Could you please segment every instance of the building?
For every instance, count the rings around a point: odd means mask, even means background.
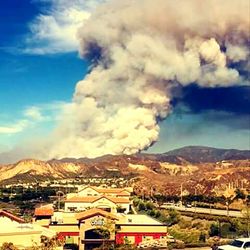
[[[66,244],[78,244],[80,250],[89,250],[102,244],[104,241],[118,244],[129,243],[137,245],[150,240],[162,239],[167,237],[167,226],[164,224],[146,215],[128,214],[114,213],[105,211],[99,208],[92,208],[85,211],[76,213],[77,212],[55,212],[51,218],[51,222],[47,225],[48,228],[58,233],[58,237],[65,239]],[[96,228],[103,229],[107,229],[109,233],[104,237],[96,232]]]
[[[76,193],[68,194],[65,200],[65,206],[64,211],[60,211],[56,212],[52,211],[46,207],[36,209],[34,217],[34,222],[44,226],[57,233],[58,237],[64,239],[67,244],[74,244],[78,245],[80,250],[89,250],[100,245],[105,241],[117,244],[129,243],[137,245],[144,241],[159,240],[167,237],[167,229],[166,225],[146,215],[129,214],[130,210],[131,202],[130,198],[131,190],[127,189],[111,188],[103,188],[87,186],[82,188]]]
[[[117,213],[117,210],[121,210],[123,212],[128,213],[130,209],[130,200],[127,198],[111,196],[75,196],[65,200],[65,212],[85,211],[86,210],[92,208],[100,208],[109,212]]]
[[[56,235],[57,234],[53,231],[40,226],[40,225],[25,223],[24,220],[6,211],[2,210],[0,210],[0,247],[3,243],[7,242],[11,242],[16,246],[22,249],[22,248],[29,247],[33,246],[35,244],[40,245],[41,241],[41,236],[45,236],[50,238]]]
[[[104,211],[100,209],[93,208],[84,212],[82,212],[76,215],[76,218],[79,224],[79,250],[89,250],[102,244],[103,241],[115,243],[115,239],[116,235],[115,232],[116,226],[116,222],[119,220],[117,216],[111,213]],[[96,228],[99,228],[97,227],[108,229],[107,235],[105,236],[96,232]]]
[[[47,226],[49,224],[54,213],[54,209],[51,207],[41,207],[39,208],[35,208],[34,216],[36,224],[38,224],[42,226]]]
[[[113,212],[116,213],[118,209],[121,212],[128,213],[130,209],[130,198],[131,190],[124,188],[125,189],[117,188],[103,188],[88,186],[82,188],[76,193],[71,193],[67,195],[65,202],[65,211],[67,212],[84,211],[90,208],[100,208],[109,212]]]
[[[79,189],[78,193],[70,194],[67,195],[67,198],[69,198],[73,196],[78,196],[82,197],[91,196],[113,196],[117,197],[130,198],[131,190],[131,188],[103,188],[90,186],[86,186],[84,187]]]
[[[167,229],[166,225],[149,216],[145,215],[137,214],[132,214],[124,215],[124,214],[119,217],[119,221],[116,224],[117,231],[116,236],[116,243],[121,244],[128,242],[132,244],[138,245],[139,243],[151,240],[160,239],[166,238],[167,234]]]

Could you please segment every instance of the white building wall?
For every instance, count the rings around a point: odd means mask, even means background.
[[[75,202],[65,202],[65,212],[79,211],[83,211],[89,208],[93,207],[92,203]]]
[[[101,199],[93,203],[75,202],[65,202],[65,212],[79,211],[83,211],[87,209],[95,207],[98,208],[110,208],[112,213],[113,212],[116,213],[117,211],[117,206],[121,207],[121,208],[125,209],[125,213],[128,213],[129,211],[129,203],[124,203],[116,204],[106,199]]]
[[[85,188],[81,190],[78,192],[78,196],[82,197],[91,196],[98,196],[100,195],[99,192],[98,192],[92,188],[90,187],[86,187],[88,188]]]

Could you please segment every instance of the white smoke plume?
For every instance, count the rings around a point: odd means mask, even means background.
[[[175,88],[195,83],[202,87],[228,86],[246,83],[245,74],[249,57],[249,0],[244,0],[119,0],[106,3],[99,7],[91,17],[78,32],[78,36],[80,43],[80,54],[91,61],[93,65],[89,74],[81,81],[77,83],[72,103],[65,108],[60,125],[56,130],[47,157],[93,157],[105,154],[130,154],[135,153],[148,147],[158,139],[159,131],[158,121],[167,117],[171,110],[171,101],[175,96]]]

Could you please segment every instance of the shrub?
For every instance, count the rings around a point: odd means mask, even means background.
[[[149,210],[148,209],[147,214],[153,217],[155,217],[155,210]]]
[[[215,236],[219,236],[220,234],[220,229],[218,224],[213,224],[215,223],[211,224],[210,229],[209,235],[212,237]]]
[[[182,229],[178,226],[180,225],[176,225],[168,229],[168,231],[174,238],[182,241],[186,244],[194,243],[198,243],[199,241],[200,231],[195,229]]]
[[[139,211],[143,211],[146,210],[146,207],[144,203],[140,201],[138,205],[138,209]]]
[[[154,207],[153,203],[149,202],[147,202],[145,206],[147,210],[151,210],[154,209],[155,205]]]
[[[15,246],[14,245],[14,244],[10,242],[7,242],[3,243],[0,249],[1,250],[17,250],[19,249]]]
[[[178,223],[181,229],[187,229],[191,227],[191,225],[190,221],[182,219],[181,219],[179,223]]]
[[[206,242],[206,233],[205,232],[201,232],[199,237],[199,241],[202,242]]]
[[[168,212],[168,217],[166,223],[170,226],[176,224],[180,221],[181,217],[180,213],[174,209],[170,209]]]
[[[168,247],[170,248],[168,249],[184,249],[185,247],[185,245],[183,241],[179,241],[179,240],[173,243],[170,243]]]
[[[153,217],[158,218],[161,216],[161,212],[158,210],[155,211],[155,216]]]

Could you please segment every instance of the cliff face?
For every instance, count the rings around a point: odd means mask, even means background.
[[[116,156],[108,155],[94,159],[80,158],[82,159],[66,159],[45,161],[41,161],[32,159],[28,160],[22,160],[14,164],[4,165],[0,165],[0,183],[32,181],[50,179],[56,179],[82,177],[106,177],[119,176],[123,177],[134,178],[134,187],[137,192],[162,192],[168,194],[180,194],[180,189],[181,183],[185,193],[194,193],[195,189],[200,194],[205,194],[214,193],[220,195],[225,193],[230,187],[239,188],[250,188],[250,157],[248,157],[249,151],[238,151],[206,148],[202,147],[190,147],[181,149],[162,154],[150,154],[120,155]]]

